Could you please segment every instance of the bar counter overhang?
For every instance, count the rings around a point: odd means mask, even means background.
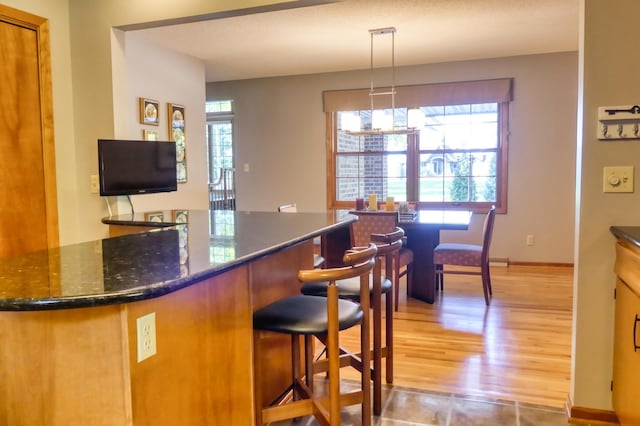
[[[276,299],[298,293],[297,270],[312,268],[314,238],[349,226],[356,218],[350,215],[337,218],[334,213],[299,213],[212,211],[188,211],[188,223],[127,235],[0,259],[0,386],[0,423],[16,425],[46,424],[51,425],[86,424],[117,425],[187,425],[252,424],[252,312]],[[288,341],[278,337],[266,342],[264,370],[272,373],[266,383],[274,397],[286,385],[289,366]],[[137,363],[137,318],[155,312],[157,355]],[[131,224],[136,225],[137,219],[131,216]]]

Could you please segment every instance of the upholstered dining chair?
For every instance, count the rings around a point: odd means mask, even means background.
[[[282,205],[278,206],[278,212],[291,213],[297,213],[297,204],[293,203],[291,204]],[[325,261],[324,257],[318,254],[314,253],[314,268],[320,268],[324,265]],[[315,240],[314,243],[315,245]]]
[[[254,347],[254,378],[255,424],[260,425],[312,415],[323,425],[337,426],[341,424],[341,406],[357,404],[361,405],[361,426],[371,425],[371,372],[369,368],[360,368],[360,390],[350,391],[340,388],[340,367],[367,365],[371,364],[370,339],[370,274],[375,266],[377,249],[373,243],[363,247],[355,247],[346,251],[343,257],[344,267],[298,271],[298,278],[301,283],[328,281],[326,297],[305,295],[290,296],[277,300],[253,313]],[[280,399],[269,404],[262,395],[261,342],[264,333],[281,333],[291,336],[292,377],[289,391],[282,394]],[[339,343],[339,331],[360,325],[360,353],[345,352]],[[358,277],[359,303],[339,298],[337,281]],[[315,388],[313,378],[315,373],[328,372],[328,396]],[[313,361],[313,337],[320,340],[327,349],[327,360]]]
[[[436,284],[442,292],[444,286],[444,274],[456,274],[481,275],[484,295],[486,305],[490,304],[492,293],[489,260],[489,253],[493,232],[496,210],[493,205],[486,216],[484,224],[482,245],[454,243],[440,243],[434,250],[433,261],[435,269],[435,280]],[[443,265],[450,265],[468,267],[473,267],[471,270],[467,269],[460,270],[454,269],[445,269]]]
[[[348,213],[358,216],[358,221],[352,223],[350,229],[352,246],[361,246],[369,243],[372,234],[385,234],[394,232],[398,224],[398,212],[384,211],[351,211]],[[399,281],[401,277],[406,276],[407,290],[407,295],[412,285],[413,274],[412,270],[412,266],[414,258],[413,252],[407,247],[403,247],[395,253],[393,265],[394,270],[393,277],[394,295],[395,311],[398,311],[399,287]]]

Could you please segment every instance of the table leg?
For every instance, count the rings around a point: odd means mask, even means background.
[[[430,227],[416,227],[408,226],[404,228],[407,241],[407,247],[412,250],[414,254],[413,271],[413,281],[409,296],[428,303],[433,303],[435,296],[435,276],[433,260],[433,250],[439,243],[439,229]]]

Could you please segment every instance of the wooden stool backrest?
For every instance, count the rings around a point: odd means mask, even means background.
[[[388,254],[400,249],[402,247],[404,235],[404,230],[398,227],[395,227],[395,230],[389,233],[383,234],[371,234],[370,241],[375,244],[378,250],[378,255],[380,256]]]
[[[370,243],[366,246],[362,247],[354,247],[346,251],[343,257],[343,262],[346,266],[342,267],[322,269],[304,270],[299,271],[298,277],[301,282],[333,281],[361,276],[367,273],[373,269],[375,262],[375,257],[378,251],[375,244]]]

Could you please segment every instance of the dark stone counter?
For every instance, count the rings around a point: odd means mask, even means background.
[[[610,230],[616,238],[624,240],[640,248],[640,227],[636,226],[611,226]]]
[[[129,215],[111,217],[102,221],[112,225],[160,226],[157,230],[65,246],[59,248],[0,259],[0,310],[11,311],[61,309],[124,303],[156,297],[167,294],[223,272],[237,266],[348,225],[357,218],[349,215],[336,221],[334,213],[292,213],[216,211],[192,211],[187,211],[188,223],[170,226],[174,221],[167,223]]]

